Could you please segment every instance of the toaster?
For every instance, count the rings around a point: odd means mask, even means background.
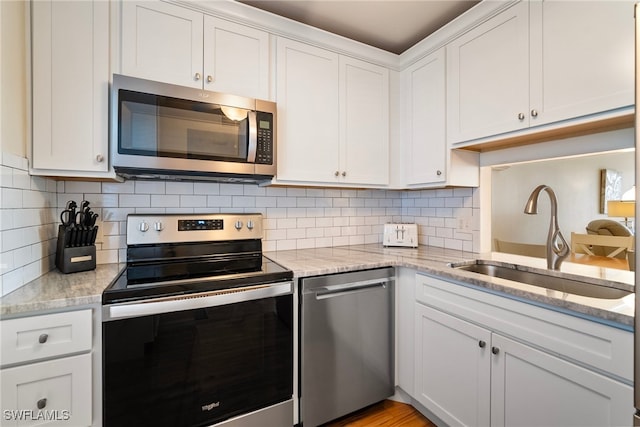
[[[383,240],[383,246],[388,247],[411,247],[415,248],[418,247],[418,239],[417,224],[413,223],[388,223],[384,225]]]

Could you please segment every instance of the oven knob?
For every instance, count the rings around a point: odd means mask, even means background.
[[[163,230],[163,224],[160,222],[156,222],[154,225],[154,229],[159,232]]]
[[[144,221],[139,224],[139,229],[141,232],[145,232],[148,231],[149,227],[149,225]]]
[[[250,231],[251,230],[254,228],[254,222],[252,220],[248,220],[250,221],[247,221],[247,227]]]
[[[241,230],[243,226],[243,222],[239,220],[235,222],[235,227],[237,230]]]

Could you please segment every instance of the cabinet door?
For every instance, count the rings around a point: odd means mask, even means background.
[[[528,127],[529,93],[529,61],[528,2],[520,2],[458,38],[447,46],[447,137],[451,144]]]
[[[108,111],[109,75],[109,3],[102,1],[37,1],[32,3],[33,136],[32,167],[36,169],[94,172],[106,172],[108,168]]]
[[[339,182],[339,107],[338,94],[339,62],[338,55],[332,52],[283,38],[278,38],[277,49],[278,155],[277,180],[307,181],[312,182]]]
[[[389,181],[389,74],[388,69],[352,58],[340,56],[340,92],[341,154],[340,171],[345,183],[377,185],[386,185]]]
[[[531,117],[531,125],[543,124],[633,105],[634,101],[634,20],[633,1],[537,1],[531,3],[531,112],[536,111]]]
[[[446,181],[446,164],[445,107],[446,103],[445,94],[445,49],[441,49],[418,62],[404,72],[405,84],[405,91],[407,98],[408,133],[406,159],[407,164],[406,179],[407,184],[418,184],[442,182]]]
[[[122,38],[121,43],[122,51],[121,70],[122,74],[158,81],[197,88],[202,88],[203,58],[203,14],[187,9],[160,1],[122,1]]]
[[[231,22],[204,15],[204,88],[208,90],[227,93],[261,99],[269,99],[269,34],[265,32]]]
[[[498,335],[494,333],[492,344],[499,352],[492,357],[491,400],[491,426],[618,426],[631,424],[633,413],[633,387],[621,383],[533,348]]]
[[[488,330],[421,304],[416,303],[415,332],[415,398],[450,426],[487,426],[490,422],[490,346],[491,334]]]
[[[3,410],[3,425],[74,426],[90,426],[92,422],[92,395],[91,354],[85,354],[78,356],[70,357],[5,369],[0,370],[1,400],[1,406]],[[17,421],[22,415],[22,422]]]

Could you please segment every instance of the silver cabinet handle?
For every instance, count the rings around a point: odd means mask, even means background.
[[[442,175],[442,171],[441,170],[437,170],[436,174],[438,175],[436,176],[441,176]]]
[[[521,121],[523,121],[525,118],[525,114],[523,113],[519,113],[518,115],[518,119]]]
[[[201,74],[199,73],[195,73],[194,79],[196,80],[194,81],[199,81],[201,78]]]
[[[500,351],[499,348],[494,346],[491,350],[494,355],[497,355],[499,352]]]
[[[104,156],[102,154],[98,154],[97,156],[96,154],[96,160],[98,163],[102,163],[104,160]]]
[[[47,342],[48,338],[48,334],[41,334],[38,339],[38,342],[41,344],[43,344]]]
[[[37,401],[37,408],[41,410],[45,408],[46,407],[47,399],[45,398],[43,398]]]
[[[531,116],[535,118],[536,116],[537,118],[538,114],[537,110],[533,109],[532,111],[531,109]]]
[[[213,82],[213,77],[210,75],[208,75],[207,78],[207,82],[209,83]]]
[[[346,171],[343,171],[341,175],[344,177],[346,177],[347,174]]]
[[[334,176],[338,177],[340,175],[339,171],[335,171]]]
[[[478,343],[479,347],[481,348],[485,348],[486,344],[486,343],[484,340],[480,340]]]

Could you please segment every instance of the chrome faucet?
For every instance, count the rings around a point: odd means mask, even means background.
[[[554,192],[548,185],[540,185],[533,190],[529,197],[524,210],[524,214],[537,214],[537,208],[538,198],[541,191],[545,190],[549,196],[551,203],[551,213],[549,230],[546,245],[547,268],[553,270],[559,270],[562,262],[570,254],[570,249],[559,228],[557,218],[557,200]]]

